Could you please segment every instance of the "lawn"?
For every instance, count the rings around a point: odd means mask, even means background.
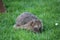
[[[60,40],[60,0],[3,0],[3,2],[6,8],[6,12],[2,14],[0,12],[0,40]],[[22,12],[26,12],[24,11],[30,12],[35,15],[40,19],[42,19],[43,22],[43,26],[45,31],[44,31],[41,33],[36,33],[26,30],[18,29],[20,30],[15,30],[13,27],[14,23],[15,25],[15,20],[17,16],[21,14]],[[56,25],[54,24],[58,23],[58,25]]]

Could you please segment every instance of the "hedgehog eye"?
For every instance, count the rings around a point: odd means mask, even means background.
[[[41,22],[40,21],[36,21],[37,24],[41,24]]]

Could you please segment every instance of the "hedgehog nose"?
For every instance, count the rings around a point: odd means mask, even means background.
[[[38,28],[34,28],[35,33],[36,32],[39,32],[39,29]]]

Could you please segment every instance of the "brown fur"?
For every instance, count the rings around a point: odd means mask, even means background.
[[[34,15],[28,12],[25,12],[23,13],[17,17],[16,21],[16,25],[15,23],[14,28],[20,29],[18,28],[24,29],[31,30],[35,32],[38,32],[43,30],[43,28],[42,21],[40,20]]]

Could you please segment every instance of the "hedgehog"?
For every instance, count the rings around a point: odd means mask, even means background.
[[[34,32],[42,32],[43,30],[43,25],[42,20],[37,18],[37,16],[36,16],[32,13],[28,12],[24,12],[20,14],[16,19],[16,21],[13,27],[16,29],[23,29],[30,30]]]

